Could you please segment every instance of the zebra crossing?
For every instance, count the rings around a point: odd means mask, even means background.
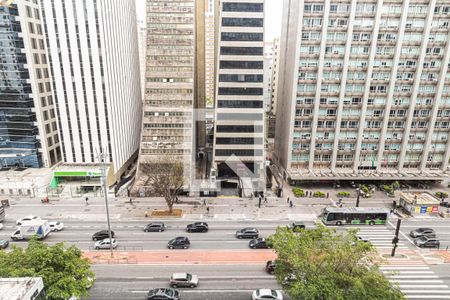
[[[389,229],[385,227],[360,227],[358,232],[358,236],[365,239],[369,240],[377,249],[392,249],[393,245],[392,240],[394,237],[394,231]],[[400,235],[400,241],[399,241],[397,249],[408,249],[408,245],[404,243],[409,243],[408,241],[402,240],[402,237]]]
[[[380,266],[380,269],[389,280],[392,283],[398,286],[407,299],[450,299],[450,287],[433,272],[427,265],[423,264],[411,265],[411,261],[404,261],[404,264],[388,265]]]

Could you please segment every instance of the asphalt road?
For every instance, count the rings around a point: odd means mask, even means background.
[[[273,276],[266,273],[263,266],[253,265],[243,267],[239,265],[193,265],[173,266],[129,265],[97,265],[93,267],[97,277],[95,284],[91,291],[91,295],[89,299],[146,299],[146,294],[150,288],[169,287],[169,280],[171,275],[176,272],[188,272],[199,276],[199,286],[193,289],[187,288],[178,288],[181,294],[183,300],[246,300],[251,299],[251,295],[253,291],[259,288],[267,288],[278,289],[280,288]]]

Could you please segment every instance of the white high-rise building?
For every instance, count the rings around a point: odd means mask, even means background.
[[[146,36],[146,25],[144,21],[138,21],[137,25],[139,52],[139,65],[140,69],[141,91],[142,98],[145,94],[145,82],[146,62],[146,54],[147,56],[146,49],[147,45]]]
[[[53,83],[55,101],[58,112],[63,158],[66,163],[89,163],[98,162],[99,153],[107,154],[106,162],[112,163],[114,174],[120,175],[138,153],[142,112],[142,104],[140,90],[139,61],[136,24],[135,0],[70,0],[54,1],[40,0],[43,16]]]
[[[217,21],[217,65],[215,126],[213,164],[219,178],[242,176],[236,173],[251,171],[254,175],[247,174],[250,177],[259,178],[263,177],[265,156],[264,145],[264,99],[263,95],[264,85],[264,0],[220,0],[218,5],[219,17]],[[238,170],[228,165],[230,160],[239,160]]]
[[[285,0],[281,44],[281,60],[278,92],[275,154],[278,162],[291,180],[353,180],[357,179],[374,180],[440,180],[448,168],[450,153],[450,78],[449,68],[450,50],[450,3],[446,0],[389,0],[359,1],[355,0],[291,1]]]

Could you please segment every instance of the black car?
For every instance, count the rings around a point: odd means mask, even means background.
[[[195,223],[187,225],[186,230],[188,232],[207,232],[209,228],[208,229],[208,224],[204,222],[195,222]]]
[[[8,247],[9,243],[9,241],[7,240],[0,240],[0,249],[6,249]]]
[[[306,227],[304,222],[294,222],[292,223],[287,226],[288,228],[289,229],[295,231],[302,229],[305,229]]]
[[[158,288],[154,289],[150,289],[147,295],[147,300],[180,300],[180,296],[178,291],[174,289],[170,288]]]
[[[170,249],[177,249],[175,248],[181,249],[185,249],[189,248],[190,244],[190,240],[186,237],[178,237],[173,239],[168,242],[167,247]]]
[[[249,247],[253,249],[267,249],[271,248],[270,242],[269,244],[265,238],[256,238],[258,239],[254,239],[249,242]]]
[[[144,226],[144,232],[161,232],[165,230],[166,229],[164,223],[162,222],[153,222]]]
[[[108,238],[109,238],[109,234],[108,230],[102,230],[93,234],[92,238],[94,241],[101,240]],[[111,232],[111,237],[114,238],[115,236],[115,234],[112,230]]]
[[[243,228],[243,229],[236,231],[236,237],[240,239],[245,238],[249,238],[253,239],[258,238],[259,235],[259,231],[255,228]]]
[[[450,208],[450,202],[449,202],[444,201],[440,202],[440,205],[441,207]]]
[[[266,266],[265,268],[266,272],[270,274],[274,274],[276,265],[276,262],[271,260],[270,260],[266,262]]]
[[[432,237],[436,237],[435,231],[431,228],[419,228],[414,230],[413,229],[410,233],[410,236],[414,238],[423,237],[421,236]]]
[[[420,248],[439,248],[440,246],[440,241],[434,237],[431,237],[424,236],[414,239],[414,244]]]

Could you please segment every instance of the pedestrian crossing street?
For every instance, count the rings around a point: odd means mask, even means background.
[[[392,239],[394,238],[394,230],[391,230],[385,227],[378,227],[372,226],[374,227],[359,227],[358,235],[363,238],[367,239],[378,249],[393,249]],[[412,245],[406,240],[401,236],[399,236],[400,241],[399,241],[397,249],[408,249],[408,244]],[[347,228],[353,228],[352,226]]]
[[[417,264],[410,261],[404,261],[404,263],[399,265],[385,265],[380,267],[380,270],[388,277],[390,282],[398,286],[407,299],[450,299],[450,287],[442,280],[426,265],[422,263]]]

